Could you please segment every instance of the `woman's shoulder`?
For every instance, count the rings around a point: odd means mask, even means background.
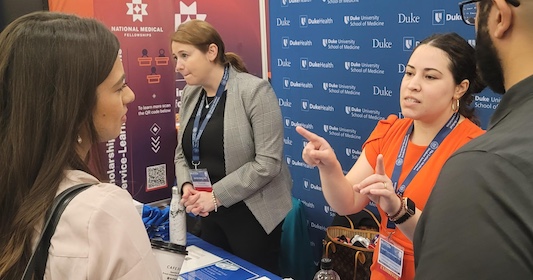
[[[233,69],[235,73],[233,77],[234,82],[238,83],[239,87],[250,87],[252,88],[267,84],[269,85],[268,81],[249,73],[244,72],[240,72],[235,69]]]
[[[411,119],[404,118],[400,119],[397,115],[391,114],[386,119],[380,120],[374,129],[367,141],[375,140],[386,137],[388,135],[394,134],[397,132],[404,132],[409,126],[412,122]]]
[[[75,185],[83,183],[89,183],[93,185],[79,194],[72,200],[82,203],[79,206],[91,208],[94,212],[100,209],[110,210],[119,207],[126,207],[128,208],[133,207],[133,200],[128,191],[121,188],[115,184],[99,182],[97,178],[85,172],[77,170],[71,170],[66,172],[66,177],[60,185],[58,193]],[[113,205],[116,207],[109,207],[109,205]],[[121,208],[116,210],[121,211]]]
[[[52,239],[54,249],[52,253],[55,266],[63,267],[67,263],[81,270],[85,269],[100,279],[116,279],[130,273],[140,267],[145,268],[145,274],[158,272],[157,263],[150,254],[151,250],[148,238],[140,215],[133,204],[133,200],[129,192],[113,184],[90,181],[91,175],[81,171],[69,171],[63,183],[69,184],[81,182],[95,183],[93,185],[77,195],[66,208],[55,232],[59,234]],[[79,266],[69,260],[73,257],[80,258]]]

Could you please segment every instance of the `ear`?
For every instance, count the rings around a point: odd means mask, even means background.
[[[493,34],[495,38],[502,38],[512,25],[513,16],[513,12],[509,4],[504,0],[493,0],[493,4],[496,11],[496,21],[497,19],[496,25],[494,29]]]
[[[212,43],[209,46],[206,54],[209,61],[211,62],[215,62],[216,58],[218,54],[218,46],[216,44]]]
[[[455,99],[459,99],[465,94],[469,87],[470,82],[469,81],[468,79],[464,79],[462,82],[455,87],[454,98]]]

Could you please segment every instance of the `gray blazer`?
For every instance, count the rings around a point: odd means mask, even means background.
[[[241,73],[230,67],[224,116],[224,149],[226,176],[213,185],[213,191],[223,206],[228,207],[240,201],[244,201],[253,214],[268,234],[283,220],[292,207],[291,193],[292,183],[287,164],[283,159],[283,128],[282,117],[277,98],[269,82],[246,73]],[[182,186],[186,182],[191,182],[188,165],[184,156],[181,144],[184,130],[201,95],[202,86],[186,86],[183,91],[180,112],[180,129],[178,133],[178,144],[176,149],[175,158],[176,177],[178,186]]]

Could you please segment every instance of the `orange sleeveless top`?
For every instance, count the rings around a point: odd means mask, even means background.
[[[407,187],[403,196],[408,197],[413,201],[418,209],[423,210],[430,193],[445,162],[455,151],[474,138],[483,134],[485,131],[467,119],[465,119],[450,132],[427,162],[419,171]],[[385,169],[387,176],[391,177],[393,172],[395,162],[404,137],[413,120],[409,119],[400,119],[395,115],[391,115],[385,120],[381,120],[364,144],[365,154],[371,166],[375,168],[377,155],[382,154],[384,158]],[[402,279],[414,279],[414,255],[412,242],[398,229],[387,229],[387,215],[378,207],[381,218],[380,236],[384,237],[391,235],[391,239],[405,250],[402,274]],[[409,141],[399,181],[403,182],[427,147],[415,145]],[[378,248],[376,248],[373,259],[371,280],[394,279],[377,268]]]

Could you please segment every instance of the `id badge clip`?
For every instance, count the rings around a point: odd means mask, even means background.
[[[379,241],[378,263],[381,269],[385,272],[390,275],[392,279],[400,279],[402,275],[402,271],[404,258],[404,249],[400,246],[391,240],[380,236]]]
[[[207,169],[190,169],[189,171],[193,186],[196,190],[200,191],[211,192],[212,190],[212,185],[210,180],[209,177]]]

